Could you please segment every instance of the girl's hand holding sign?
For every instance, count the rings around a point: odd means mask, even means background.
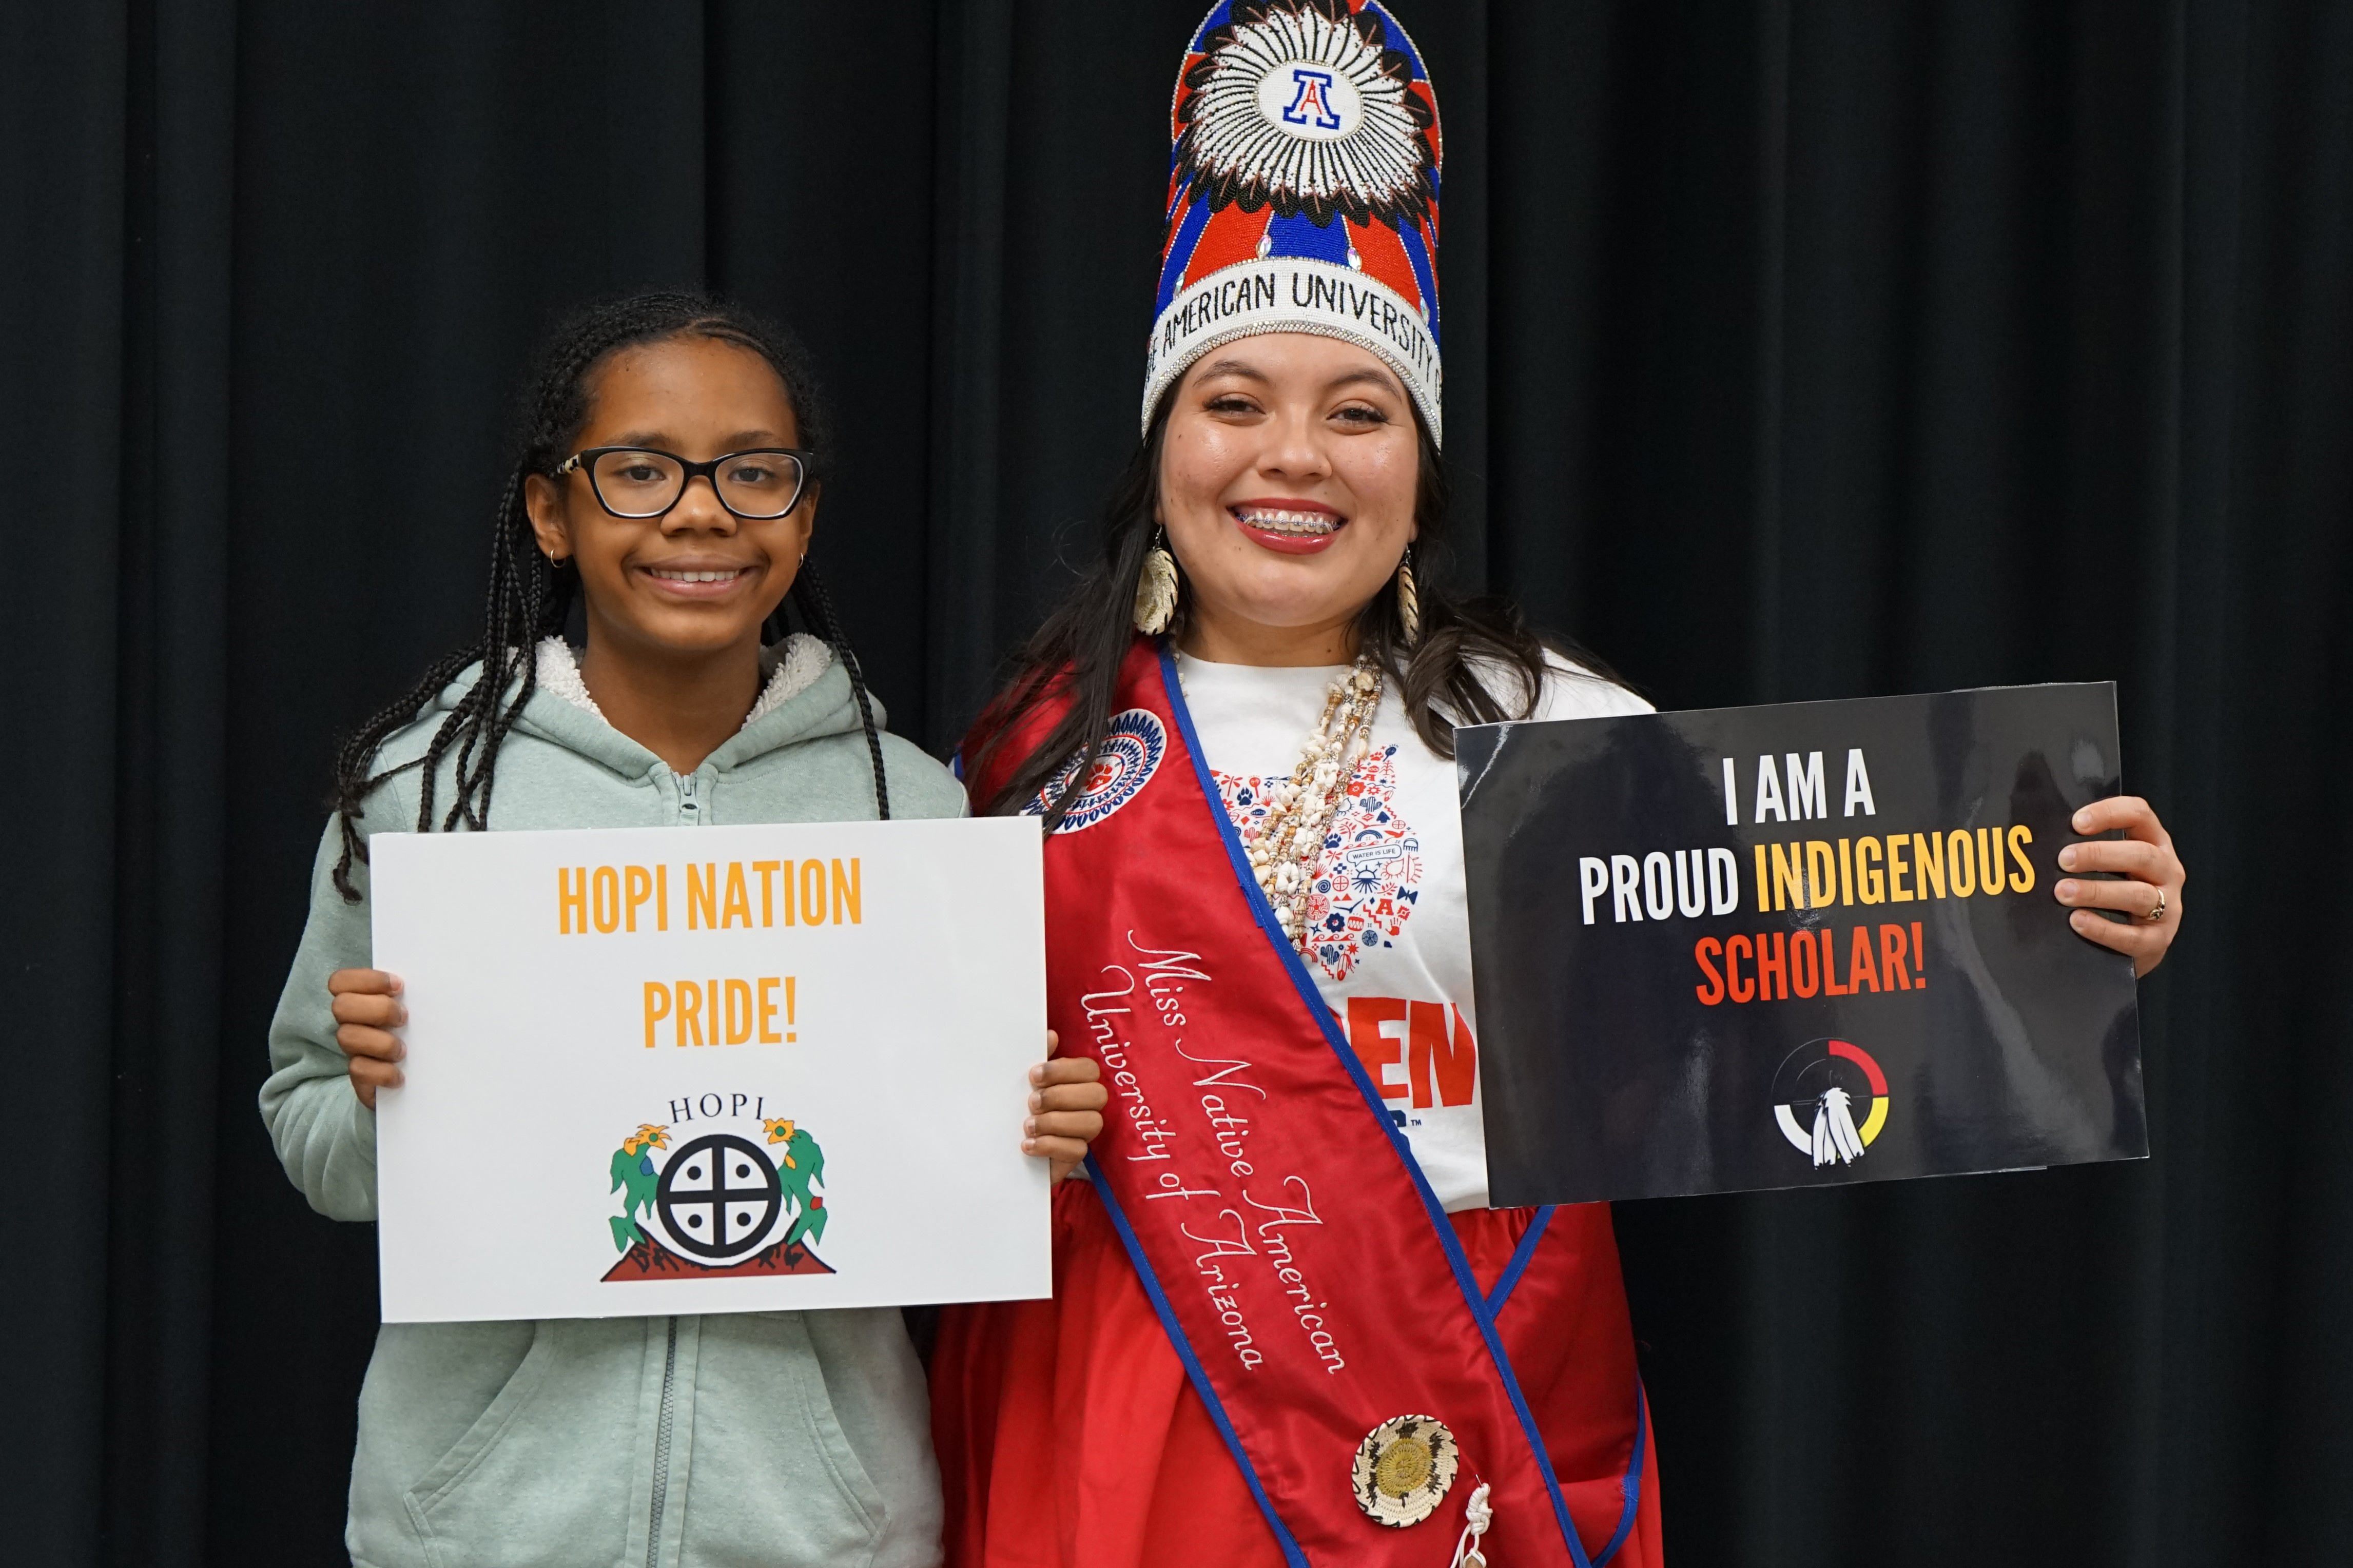
[[[348,968],[334,971],[327,980],[338,1044],[348,1058],[351,1085],[362,1104],[374,1110],[379,1089],[398,1088],[402,1079],[399,1064],[406,1053],[401,1039],[391,1031],[408,1022],[398,977],[377,969]]]
[[[1100,1082],[1100,1063],[1086,1058],[1057,1058],[1060,1040],[1050,1028],[1046,1034],[1048,1059],[1030,1068],[1031,1091],[1022,1145],[1024,1152],[1048,1159],[1053,1182],[1060,1183],[1087,1154],[1089,1146],[1102,1132],[1109,1092]]]

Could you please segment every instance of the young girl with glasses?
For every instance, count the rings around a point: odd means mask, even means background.
[[[949,772],[886,731],[807,554],[820,498],[815,467],[830,445],[821,402],[801,353],[781,332],[733,305],[695,296],[653,293],[590,310],[557,333],[522,405],[519,450],[494,517],[484,631],[363,726],[338,757],[334,816],[316,858],[310,918],[274,1022],[261,1109],[287,1172],[316,1209],[338,1220],[375,1217],[375,1098],[401,1082],[399,979],[370,967],[367,843],[371,832],[707,825],[959,816],[965,797]],[[939,1560],[941,1505],[922,1370],[898,1310],[880,1310],[382,1326],[361,1395],[346,1543],[356,1563],[395,1565],[588,1563],[930,1565]],[[1099,1131],[1104,1097],[1092,1061],[1050,1059],[1033,1069],[1021,1146],[1064,1174]],[[564,640],[575,605],[586,624],[583,649]],[[810,631],[784,635],[787,598]]]

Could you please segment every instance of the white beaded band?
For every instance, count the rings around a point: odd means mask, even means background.
[[[1243,338],[1274,332],[1299,332],[1346,341],[1378,356],[1398,374],[1429,426],[1433,442],[1442,445],[1441,403],[1442,374],[1439,350],[1418,310],[1384,282],[1359,270],[1318,259],[1273,257],[1224,268],[1180,292],[1161,313],[1149,337],[1142,424],[1147,432],[1160,396],[1204,353]]]

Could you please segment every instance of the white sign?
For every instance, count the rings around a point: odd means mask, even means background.
[[[383,1319],[407,1321],[709,1313],[1044,1297],[1051,1292],[1047,1167],[1018,1151],[1031,1066],[1045,1050],[1041,841],[1035,818],[375,837],[372,842],[375,963],[402,978],[409,1012],[404,1087],[378,1096],[378,1178]]]

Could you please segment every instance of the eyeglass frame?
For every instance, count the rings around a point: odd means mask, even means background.
[[[744,448],[697,463],[663,449],[637,446],[607,446],[579,450],[554,468],[551,477],[559,479],[577,469],[590,482],[592,495],[609,515],[630,521],[650,521],[664,518],[682,501],[691,482],[698,477],[705,479],[720,506],[743,521],[774,521],[790,516],[802,500],[816,472],[816,453],[806,449],[781,447]],[[595,472],[595,463],[604,456],[622,452],[639,453],[663,458],[679,465],[684,472],[676,495],[665,507],[655,512],[631,513],[617,510],[604,498]],[[715,481],[719,467],[740,457],[772,454],[795,458],[800,477],[788,506],[772,514],[746,514],[730,504]]]

